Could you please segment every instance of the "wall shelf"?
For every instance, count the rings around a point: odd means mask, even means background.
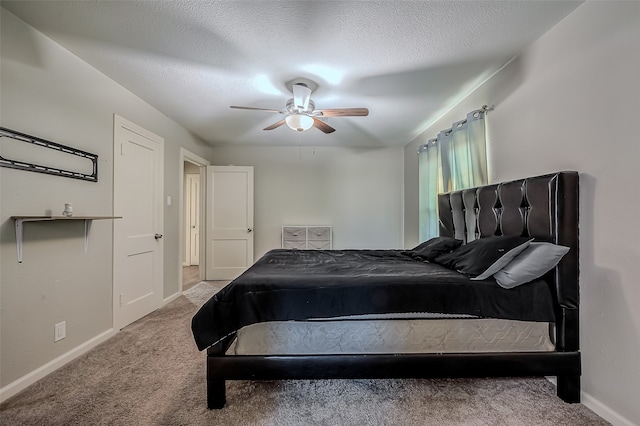
[[[18,263],[22,263],[23,257],[23,227],[25,222],[61,221],[73,221],[84,220],[84,252],[88,253],[88,236],[91,224],[93,220],[116,219],[123,218],[120,216],[67,216],[46,215],[42,216],[10,216],[15,222],[17,257]]]

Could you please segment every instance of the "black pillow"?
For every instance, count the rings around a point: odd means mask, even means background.
[[[448,237],[434,237],[420,244],[406,253],[417,259],[431,261],[440,255],[449,253],[461,245],[464,241]]]
[[[504,266],[519,253],[527,248],[532,239],[528,237],[502,236],[493,236],[474,240],[456,249],[450,253],[441,255],[434,259],[435,262],[451,269],[454,269],[471,277],[478,277],[495,264]]]

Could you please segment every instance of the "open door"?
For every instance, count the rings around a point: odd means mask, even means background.
[[[254,190],[253,185],[253,167],[247,166],[208,166],[207,171],[206,248],[206,280],[233,280],[253,264],[253,203]]]

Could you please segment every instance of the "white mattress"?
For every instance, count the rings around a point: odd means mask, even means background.
[[[554,346],[549,337],[549,323],[477,318],[461,319],[439,318],[441,319],[386,319],[346,321],[290,321],[259,323],[245,327],[238,331],[236,340],[226,353],[232,355],[309,354],[414,353],[494,352],[554,351]]]

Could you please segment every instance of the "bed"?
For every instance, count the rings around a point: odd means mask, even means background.
[[[566,402],[580,402],[581,359],[579,350],[578,225],[578,172],[560,172],[438,195],[440,236],[411,250],[272,250],[204,304],[192,319],[192,329],[198,349],[207,351],[207,406],[211,409],[225,407],[225,380],[271,380],[284,379],[557,376],[557,395]],[[524,283],[515,283],[507,271],[528,253],[543,250],[541,246],[564,249],[547,272]],[[460,336],[493,334],[482,343],[449,342],[450,335]],[[315,336],[315,343],[301,345],[297,335]],[[420,340],[421,345],[396,338],[405,335]],[[334,335],[359,344],[333,342]],[[508,340],[506,347],[495,344],[493,340]],[[436,343],[427,348],[423,342],[435,338]],[[379,342],[379,335],[390,336],[390,341]],[[268,341],[269,349],[253,343]]]

